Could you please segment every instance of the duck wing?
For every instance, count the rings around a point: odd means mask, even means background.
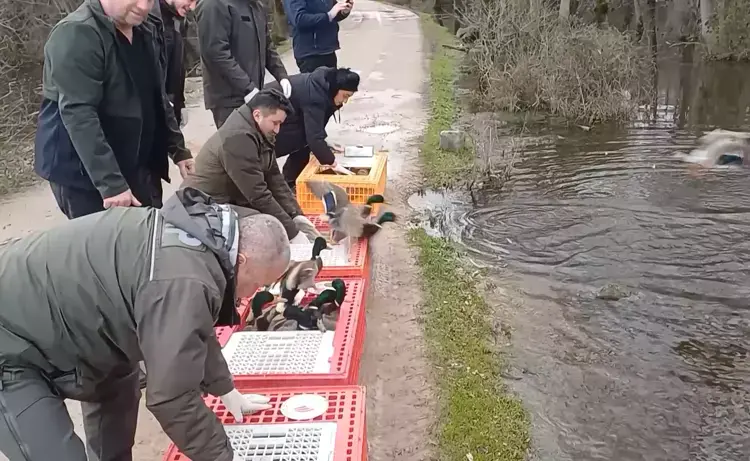
[[[314,195],[323,201],[326,212],[335,212],[349,206],[350,202],[345,189],[335,184],[325,181],[307,181],[306,183]]]

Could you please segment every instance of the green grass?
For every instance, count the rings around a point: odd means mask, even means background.
[[[521,403],[505,387],[501,379],[502,358],[493,347],[493,335],[490,320],[494,314],[481,295],[476,284],[476,275],[467,272],[457,249],[446,240],[428,236],[421,228],[409,232],[410,243],[418,250],[418,263],[421,275],[424,309],[422,313],[429,356],[435,369],[440,403],[437,459],[444,461],[520,461],[524,459],[529,443],[529,425],[527,415]],[[424,171],[428,183],[442,183],[451,177],[467,160],[460,153],[440,152],[436,145],[439,131],[448,127],[455,112],[453,78],[454,60],[440,49],[436,49],[431,65],[431,117],[426,131],[422,154],[425,166]],[[438,25],[425,22],[425,33],[428,39],[431,32],[441,34]]]
[[[429,122],[421,149],[421,156],[426,187],[436,188],[453,186],[465,178],[465,173],[473,167],[474,155],[470,149],[454,152],[446,151],[439,148],[439,135],[441,131],[450,129],[458,114],[459,108],[455,98],[454,87],[459,52],[443,47],[444,44],[455,45],[455,38],[445,29],[434,22],[429,15],[422,14],[422,30],[429,47],[433,51],[430,60]]]
[[[418,250],[418,262],[422,278],[424,301],[424,329],[430,357],[436,369],[441,405],[439,419],[439,459],[443,461],[466,461],[468,453],[477,461],[523,461],[529,442],[528,419],[522,404],[505,389],[500,374],[502,359],[492,346],[492,333],[489,320],[493,313],[477,290],[474,276],[465,271],[458,251],[447,241],[429,236],[421,229],[413,229],[409,235],[410,241]]]

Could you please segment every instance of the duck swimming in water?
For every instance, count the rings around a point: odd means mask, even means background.
[[[351,203],[345,189],[335,184],[325,181],[307,181],[307,185],[315,196],[322,200],[325,211],[324,215],[327,219],[331,228],[331,239],[335,244],[347,237],[358,238],[368,238],[376,234],[385,222],[396,222],[396,215],[391,212],[385,212],[376,218],[370,216],[373,204],[386,202],[381,194],[376,194],[369,197],[364,205],[359,205]]]
[[[688,155],[679,155],[685,161],[703,166],[708,168],[716,166],[728,166],[733,165],[750,167],[750,133],[744,133],[718,129],[704,135],[699,141],[699,146],[691,151]]]

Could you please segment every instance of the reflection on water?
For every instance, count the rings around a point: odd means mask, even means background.
[[[540,131],[538,141],[525,149],[510,182],[501,192],[483,194],[474,208],[454,203],[444,218],[478,260],[507,263],[507,269],[496,273],[520,293],[524,307],[514,314],[514,353],[517,366],[527,371],[523,380],[511,384],[520,392],[533,416],[536,460],[750,460],[750,212],[750,172],[746,170],[716,170],[697,178],[689,175],[684,164],[672,157],[676,150],[688,151],[703,132],[717,127],[750,130],[747,113],[750,102],[750,68],[734,65],[695,66],[678,62],[660,67],[658,104],[646,109],[637,124],[615,131],[597,127],[590,131]],[[597,299],[596,290],[609,283],[618,284],[634,294],[618,301]]]

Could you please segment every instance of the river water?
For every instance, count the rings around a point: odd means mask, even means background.
[[[675,62],[663,63],[658,76],[659,96],[656,106],[645,110],[639,121],[621,129],[531,129],[537,140],[522,150],[510,179],[500,191],[479,193],[473,206],[461,198],[444,198],[435,222],[465,245],[474,264],[491,266],[491,274],[500,288],[496,299],[502,322],[512,328],[510,386],[522,396],[534,422],[532,460],[750,460],[750,205],[750,170],[723,169],[695,176],[672,154],[689,151],[702,132],[716,128],[749,130],[750,83],[748,67],[724,65],[699,66]],[[630,294],[619,300],[598,299],[597,290],[614,283]],[[435,207],[435,194],[426,198]]]

